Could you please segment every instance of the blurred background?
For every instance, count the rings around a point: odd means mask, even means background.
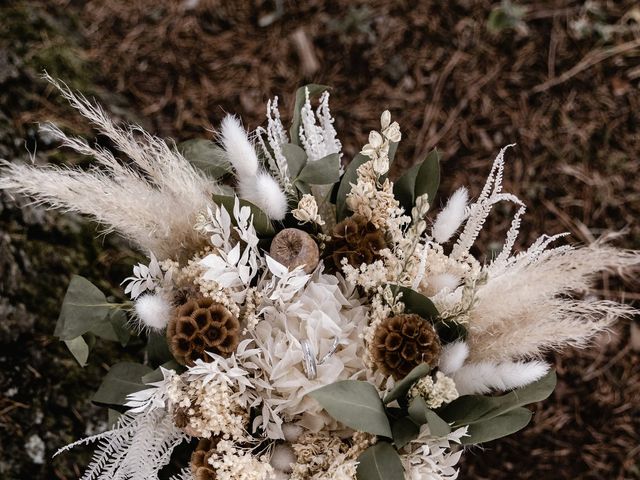
[[[266,100],[279,94],[283,116],[292,110],[294,89],[309,82],[332,85],[332,108],[347,161],[366,141],[368,131],[378,126],[380,112],[388,108],[403,129],[403,138],[394,168],[396,176],[435,146],[443,152],[441,202],[457,187],[468,184],[473,195],[478,193],[500,146],[518,143],[508,154],[505,188],[521,197],[529,206],[519,243],[522,247],[542,233],[570,232],[573,243],[587,243],[608,231],[626,230],[617,245],[640,249],[640,6],[636,0],[504,2],[464,0],[439,1],[125,0],[64,1],[0,0],[0,157],[12,161],[83,164],[88,160],[74,157],[37,131],[37,121],[52,120],[68,132],[92,138],[96,137],[39,76],[45,70],[102,103],[117,120],[137,122],[153,133],[179,141],[208,136],[226,112],[238,113],[250,129],[264,123]],[[87,368],[82,369],[51,335],[70,275],[80,273],[113,296],[123,296],[118,285],[140,257],[117,237],[100,235],[97,226],[74,216],[51,213],[0,194],[0,479],[76,479],[91,452],[84,448],[50,459],[61,445],[106,428],[107,414],[88,401],[108,366],[122,357],[116,344],[98,344]],[[640,479],[640,330],[634,320],[620,324],[586,351],[566,351],[555,359],[560,384],[551,398],[537,407],[531,426],[516,435],[468,452],[461,462],[461,479]],[[594,295],[639,303],[638,283],[604,275]],[[507,207],[496,212],[480,243],[483,254],[490,255],[508,227],[511,212]],[[133,349],[124,355],[140,355]]]

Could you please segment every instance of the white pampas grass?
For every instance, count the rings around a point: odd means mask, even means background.
[[[170,303],[159,294],[146,294],[137,299],[134,306],[135,312],[135,317],[140,323],[139,327],[143,329],[148,329],[158,331],[163,330],[168,324],[171,314],[172,308]]]
[[[460,395],[483,394],[493,391],[506,391],[525,386],[540,379],[548,372],[550,367],[546,362],[534,361],[521,361],[513,362],[509,361],[497,363],[488,361],[468,364],[458,369],[452,376]]]
[[[439,369],[446,375],[450,376],[462,367],[469,354],[469,348],[466,342],[462,341],[457,341],[444,345],[439,361]]]
[[[490,266],[486,270],[488,275],[486,283],[478,287],[476,302],[469,313],[469,334],[470,358],[474,361],[492,360],[496,361],[537,356],[551,349],[557,349],[567,345],[585,346],[591,337],[609,327],[617,318],[630,316],[638,312],[632,307],[614,302],[583,297],[599,273],[606,271],[615,271],[619,272],[640,266],[640,252],[618,250],[599,241],[589,246],[577,249],[563,247],[542,252],[537,248],[528,254],[521,254],[508,260],[508,268],[500,267],[495,273]]]
[[[455,233],[460,227],[466,218],[467,214],[468,192],[466,188],[462,187],[457,190],[449,199],[446,205],[438,215],[432,229],[432,236],[437,242],[442,244],[447,242]]]
[[[258,158],[254,148],[250,141],[247,133],[235,116],[229,115],[223,119],[221,125],[220,140],[236,173],[240,197],[254,204],[261,209],[273,220],[283,220],[287,212],[287,198],[285,193],[278,182],[268,173],[260,170]]]
[[[49,204],[54,207],[91,216],[107,227],[107,231],[116,230],[144,252],[152,251],[159,259],[176,258],[186,250],[195,250],[201,246],[202,238],[193,228],[196,216],[210,205],[212,193],[221,193],[218,185],[196,169],[181,155],[162,140],[150,135],[137,126],[117,127],[101,108],[47,76],[46,77],[77,110],[94,124],[99,132],[110,138],[118,149],[132,160],[131,165],[126,165],[116,159],[111,152],[99,146],[91,146],[82,139],[69,137],[52,124],[42,128],[61,141],[63,146],[69,147],[81,154],[94,157],[98,165],[86,172],[75,168],[39,167],[1,162],[0,188],[32,197],[36,202]]]

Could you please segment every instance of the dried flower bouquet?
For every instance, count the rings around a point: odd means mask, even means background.
[[[248,133],[234,115],[224,118],[217,141],[196,140],[174,147],[134,126],[116,126],[100,107],[49,79],[115,148],[96,147],[51,125],[43,127],[67,146],[96,160],[89,170],[3,163],[0,187],[54,207],[86,214],[130,240],[150,261],[136,266],[122,284],[131,301],[112,303],[84,277],[72,278],[55,332],[81,364],[86,364],[95,337],[126,344],[133,334],[147,341],[146,364],[118,363],[112,366],[92,401],[110,407],[112,429],[63,448],[95,442],[98,447],[82,479],[157,479],[178,463],[184,468],[173,479],[221,480],[280,479],[394,480],[452,479],[458,476],[455,466],[466,445],[490,441],[524,428],[533,414],[524,406],[550,396],[556,380],[543,354],[567,345],[582,346],[617,319],[634,314],[632,307],[583,295],[600,272],[638,267],[640,253],[615,249],[602,241],[584,247],[550,246],[563,235],[543,236],[524,252],[512,252],[525,206],[516,196],[502,191],[505,149],[498,154],[480,196],[473,201],[464,187],[454,192],[438,214],[430,217],[440,177],[438,152],[434,151],[393,184],[387,175],[402,135],[387,110],[382,114],[380,128],[370,133],[368,144],[343,169],[341,148],[330,112],[328,88],[313,84],[298,90],[290,131],[284,129],[276,98],[267,105],[267,126]],[[470,251],[495,203],[512,202],[517,210],[499,255],[483,264]],[[190,445],[190,458],[181,458],[173,449],[184,442]],[[117,159],[115,150],[129,159]]]

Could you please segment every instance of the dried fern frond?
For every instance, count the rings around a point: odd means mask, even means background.
[[[60,449],[56,455],[66,451],[76,446],[99,442],[91,461],[80,480],[157,480],[159,471],[169,463],[172,452],[178,445],[189,438],[184,432],[175,426],[171,415],[167,415],[165,409],[156,409],[137,414],[127,413],[121,416],[114,428],[106,432],[86,438]]]
[[[1,162],[0,188],[31,197],[38,203],[91,216],[106,227],[107,231],[116,230],[146,254],[149,250],[161,259],[178,257],[182,251],[193,251],[200,246],[202,239],[193,229],[195,217],[211,204],[211,194],[220,193],[219,185],[194,168],[175,148],[164,141],[145,132],[138,126],[129,125],[122,127],[116,126],[103,109],[50,77],[46,77],[68,101],[122,152],[131,160],[131,167],[120,161],[109,151],[99,146],[89,145],[85,140],[68,136],[55,126],[47,123],[42,128],[62,142],[62,146],[70,148],[81,154],[93,157],[98,163],[87,172],[76,168],[39,167]]]

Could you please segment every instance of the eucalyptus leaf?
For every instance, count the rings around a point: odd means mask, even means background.
[[[117,410],[110,408],[108,410],[108,427],[111,429],[115,427],[118,421],[122,415],[122,413]]]
[[[496,417],[469,425],[467,432],[467,436],[461,438],[461,444],[474,444],[483,443],[510,435],[520,430],[528,425],[532,416],[532,412],[525,407],[519,407]]]
[[[378,442],[364,451],[358,458],[357,475],[357,480],[404,480],[404,469],[398,452],[387,442]]]
[[[399,144],[399,142],[390,142],[389,147],[388,156],[389,160],[389,164],[392,164],[395,158]]]
[[[435,320],[439,316],[439,312],[433,303],[429,298],[410,288],[397,285],[390,285],[394,293],[401,293],[402,295],[400,301],[404,303],[406,312],[416,314],[425,319]]]
[[[100,323],[90,330],[91,333],[103,339],[120,343],[123,347],[127,345],[132,335],[127,327],[127,319],[126,314],[123,310],[112,308],[109,313],[105,321]]]
[[[142,376],[141,379],[143,384],[148,384],[156,382],[163,380],[164,376],[161,369],[162,368],[166,370],[173,370],[177,372],[181,373],[184,368],[174,360],[169,360],[171,361],[166,362],[151,372]]]
[[[347,217],[348,212],[348,208],[346,204],[346,196],[351,190],[351,184],[355,184],[357,181],[357,169],[370,158],[358,153],[347,166],[343,175],[340,181],[336,197],[336,217],[338,222]]]
[[[99,404],[108,405],[117,405],[121,406],[125,404],[127,395],[148,388],[142,381],[142,377],[153,371],[149,367],[141,364],[129,362],[122,362],[112,366],[103,381],[98,390],[93,396],[92,401]]]
[[[408,412],[411,419],[418,424],[428,424],[431,434],[437,437],[443,437],[447,435],[451,432],[451,426],[441,418],[432,410],[428,407],[425,401],[422,397],[415,397],[410,403]]]
[[[428,194],[428,202],[433,206],[440,180],[440,169],[439,164],[440,156],[438,151],[434,148],[427,156],[424,161],[413,166],[394,184],[394,195],[406,212],[410,212],[414,205],[417,198],[425,193]]]
[[[230,162],[226,159],[226,155],[223,149],[210,140],[204,139],[193,139],[182,142],[177,146],[178,150],[191,164],[199,169],[212,178],[217,179],[232,171]]]
[[[435,198],[440,182],[440,154],[437,149],[433,149],[427,156],[417,174],[414,193],[414,200],[423,195],[428,194],[429,205],[434,206]]]
[[[326,185],[336,183],[340,178],[340,158],[338,154],[334,153],[314,161],[308,161],[304,168],[301,171],[296,180],[311,185]]]
[[[240,199],[240,206],[247,206],[250,208],[253,215],[253,225],[258,235],[269,237],[275,235],[275,230],[268,216],[259,208],[250,202]],[[233,214],[235,200],[235,196],[217,195],[213,195],[212,198],[215,203],[223,207],[228,211],[232,221],[236,220]]]
[[[309,394],[334,418],[349,427],[361,431],[391,438],[392,434],[389,422],[382,402],[375,387],[368,382],[352,380],[344,380],[327,385]]]
[[[405,417],[398,420],[392,424],[392,431],[394,444],[397,450],[402,448],[419,435],[420,427],[409,417]]]
[[[405,397],[410,389],[416,381],[428,375],[432,368],[429,364],[424,363],[415,367],[387,393],[384,399],[384,404],[388,404],[398,399]]]
[[[544,400],[553,392],[556,384],[556,376],[554,370],[550,372],[538,381],[526,386],[512,391],[504,395],[496,397],[490,397],[479,395],[464,395],[438,411],[439,415],[447,422],[453,422],[455,427],[473,424],[491,419],[525,405]]]
[[[163,332],[150,331],[147,338],[147,345],[146,350],[148,361],[154,368],[174,359],[172,353],[170,352],[166,336]]]
[[[70,352],[81,367],[86,367],[90,351],[89,346],[85,340],[81,335],[75,338],[70,340],[64,340],[64,342]]]
[[[300,142],[299,132],[302,121],[301,116],[301,110],[306,100],[306,90],[308,89],[310,99],[320,95],[325,91],[330,90],[329,86],[314,84],[309,84],[297,89],[295,103],[290,131],[291,142],[301,147],[301,140]]]
[[[107,319],[112,307],[107,301],[106,297],[100,290],[84,277],[73,275],[64,298],[62,308],[53,334],[62,340],[73,340],[97,327]]]
[[[290,178],[296,178],[307,163],[307,155],[303,148],[294,144],[288,143],[282,145],[282,152],[287,161],[288,171]]]

